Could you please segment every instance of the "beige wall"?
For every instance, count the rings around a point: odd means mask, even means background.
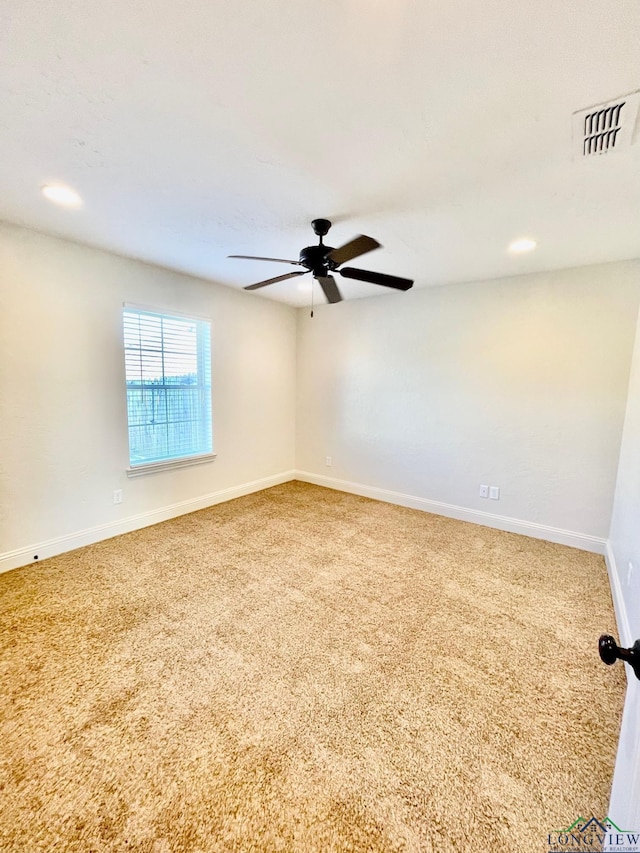
[[[294,468],[340,483],[360,484],[467,511],[490,524],[505,518],[539,526],[542,537],[559,530],[604,539],[608,536],[640,291],[639,260],[494,281],[421,290],[317,307],[313,321],[303,309],[294,309],[251,295],[8,225],[0,225],[0,555],[101,526],[111,536],[130,518],[132,527],[158,519],[153,513],[215,494],[290,473]],[[127,443],[121,323],[122,302],[211,316],[213,329],[214,436],[217,460],[209,464],[127,480]],[[635,509],[628,497],[636,487],[621,479],[614,528],[621,560],[626,564]],[[480,482],[501,487],[501,501],[483,500],[477,495]],[[634,470],[634,438],[626,438],[622,469]],[[632,393],[627,433],[632,437],[636,396]],[[123,505],[113,506],[113,489],[124,490]]]
[[[294,468],[296,310],[248,294],[12,226],[0,224],[0,554],[105,524],[105,536],[120,530],[107,526],[129,517],[138,518],[159,509],[284,472]],[[127,479],[128,447],[121,318],[123,301],[212,318],[214,448],[218,458],[213,463]],[[114,489],[123,489],[123,505],[113,506]]]
[[[316,476],[372,487],[542,526],[543,538],[553,538],[552,527],[602,539],[608,535],[640,289],[640,262],[632,261],[477,283],[419,290],[317,308],[313,320],[305,310],[298,315],[297,468]],[[479,498],[479,484],[498,485],[502,491],[499,502]],[[324,464],[328,454],[334,460],[331,469]]]

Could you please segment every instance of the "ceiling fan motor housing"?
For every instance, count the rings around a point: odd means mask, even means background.
[[[301,264],[308,269],[313,271],[314,275],[325,276],[329,270],[335,270],[337,265],[326,256],[335,249],[332,247],[323,245],[307,246],[301,250],[299,259]]]

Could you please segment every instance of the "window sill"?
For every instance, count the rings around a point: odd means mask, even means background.
[[[195,465],[211,462],[216,459],[216,454],[212,453],[180,459],[143,464],[133,467],[129,467],[126,471],[127,477],[133,478],[162,471],[188,467]]]

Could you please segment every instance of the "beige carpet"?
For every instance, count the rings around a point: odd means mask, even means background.
[[[294,482],[0,576],[0,850],[5,851],[303,851],[543,851],[548,831],[567,826],[579,815],[606,814],[624,691],[623,667],[605,668],[596,655],[598,634],[616,631],[603,559],[580,551]]]

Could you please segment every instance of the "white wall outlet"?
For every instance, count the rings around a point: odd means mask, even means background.
[[[122,503],[123,499],[123,493],[121,489],[118,489],[113,491],[113,502],[114,504],[118,504]]]
[[[325,463],[327,467],[331,467],[332,465],[332,457],[330,456],[326,456],[326,461]]]
[[[633,574],[634,570],[634,565],[632,561],[629,561],[628,564],[627,585],[629,585],[632,579]]]
[[[496,486],[491,486],[489,490],[489,495],[490,499],[497,500],[499,500],[500,496],[500,488]]]
[[[488,485],[480,485],[479,490],[479,496],[482,498],[488,498],[489,489]]]

